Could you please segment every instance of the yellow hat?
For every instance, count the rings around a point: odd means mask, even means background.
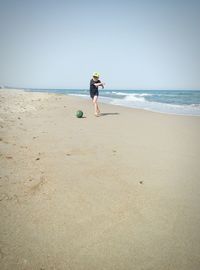
[[[94,72],[93,75],[93,77],[98,77],[99,79],[100,74],[98,72]]]

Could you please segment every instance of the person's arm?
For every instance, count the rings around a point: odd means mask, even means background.
[[[103,89],[105,84],[106,83],[99,82],[101,83],[94,83],[94,84],[96,87],[101,86],[102,86]]]

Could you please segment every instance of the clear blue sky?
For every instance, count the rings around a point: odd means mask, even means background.
[[[9,85],[19,87],[46,88],[88,88],[89,79],[94,71],[100,72],[102,80],[106,82],[106,88],[112,89],[200,89],[200,1],[184,0],[153,1],[149,0],[98,1],[36,0],[0,0],[0,85]]]

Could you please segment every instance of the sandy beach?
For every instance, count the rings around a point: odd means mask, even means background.
[[[45,270],[50,269],[63,270],[200,270],[200,117],[162,114],[148,111],[104,104],[100,104],[102,115],[98,117],[93,116],[93,106],[90,100],[56,94],[27,92],[13,89],[0,89],[0,270]],[[84,112],[84,118],[79,119],[74,115],[79,108]]]

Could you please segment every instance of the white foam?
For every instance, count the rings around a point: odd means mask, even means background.
[[[146,101],[145,98],[138,96],[140,95],[134,94],[129,94],[131,95],[127,95],[123,100],[135,102],[145,102]]]
[[[136,96],[140,97],[141,95],[141,97],[146,96],[153,96],[153,94],[143,93],[142,94],[138,93],[132,93],[122,92],[118,92],[112,91],[112,95],[113,94],[124,96]]]
[[[153,96],[153,94],[150,94],[145,93],[141,94],[138,95],[142,96]]]
[[[128,94],[126,93],[118,92],[112,91],[112,94],[121,95],[126,96]]]

